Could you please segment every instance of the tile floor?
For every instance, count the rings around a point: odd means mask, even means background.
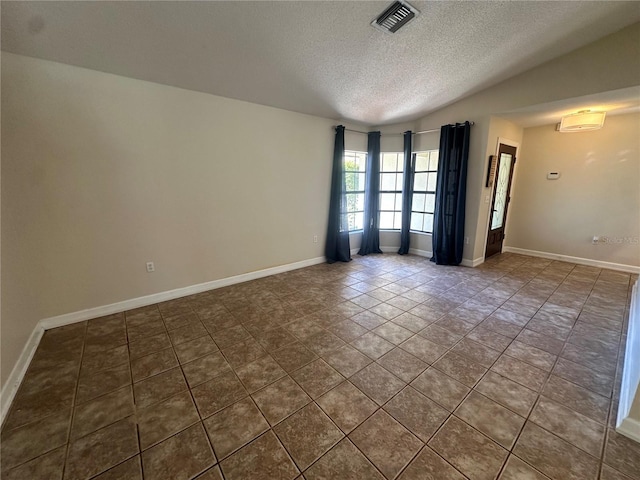
[[[617,480],[640,479],[640,446],[612,430],[619,389],[628,298],[634,275],[504,253],[476,269],[435,266],[422,257],[390,255],[357,257],[349,264],[321,265],[46,331],[1,432],[2,479],[146,479],[150,480],[185,479],[388,479]]]

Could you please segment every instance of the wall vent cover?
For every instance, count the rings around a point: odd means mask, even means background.
[[[417,9],[405,2],[401,1],[395,1],[380,15],[370,24],[375,28],[381,30],[387,33],[394,33],[413,19],[419,12]]]

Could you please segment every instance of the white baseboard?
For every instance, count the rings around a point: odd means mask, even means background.
[[[627,417],[622,422],[616,429],[617,432],[639,443],[640,443],[640,421]]]
[[[20,355],[0,393],[0,425],[3,424],[11,404],[24,377],[41,339],[44,333],[44,329],[38,321],[29,338],[24,346]]]
[[[503,248],[503,252],[507,252],[543,258],[562,261],[601,268],[626,272],[631,273],[640,273],[640,266],[627,265],[579,257],[570,256],[546,252],[524,249],[515,247],[505,246]]]
[[[461,263],[462,266],[471,267],[475,267],[481,264],[485,261],[484,257],[479,257],[473,260],[463,259]]]
[[[212,281],[136,298],[70,313],[42,319],[37,323],[22,351],[7,380],[0,393],[0,425],[4,422],[10,406],[16,394],[45,330],[71,324],[166,301],[260,278],[323,263],[326,261],[325,257],[318,257],[301,261],[269,268]]]

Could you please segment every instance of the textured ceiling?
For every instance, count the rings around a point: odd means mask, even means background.
[[[2,50],[126,76],[325,117],[380,125],[413,119],[618,30],[640,19],[639,2],[589,1],[411,2],[422,14],[393,36],[373,29],[369,24],[391,1],[316,1],[112,2],[17,2],[1,1]]]

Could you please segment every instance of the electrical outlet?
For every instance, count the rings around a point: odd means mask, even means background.
[[[464,242],[467,246],[469,243],[469,237],[465,237],[464,240]]]
[[[148,273],[151,273],[155,271],[155,267],[154,262],[147,262],[146,265],[146,269]]]
[[[595,245],[597,245],[599,242],[599,237],[597,236],[593,236],[592,240],[592,244]]]
[[[314,243],[318,243],[318,236],[316,235],[313,236],[313,241]]]

